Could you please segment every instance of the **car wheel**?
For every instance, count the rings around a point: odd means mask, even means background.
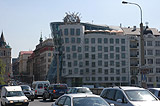
[[[43,93],[43,101],[46,101],[45,95]]]
[[[4,106],[2,103],[1,101],[1,106]]]
[[[53,99],[51,95],[50,95],[49,99],[51,100],[49,101],[53,101]]]
[[[34,98],[32,98],[31,101],[34,101]]]

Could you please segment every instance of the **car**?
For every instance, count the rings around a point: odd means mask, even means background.
[[[71,87],[69,88],[67,93],[69,94],[70,93],[88,93],[93,94],[89,88],[87,87]]]
[[[152,93],[159,99],[160,99],[160,88],[148,88],[148,90]]]
[[[67,86],[68,88],[67,84],[51,84],[50,86],[46,88],[43,94],[43,98],[44,102],[46,99],[50,99],[50,101],[53,101],[51,100],[56,99],[67,92]]]
[[[34,81],[32,84],[32,88],[34,92],[35,95],[34,96],[35,98],[40,97],[42,97],[45,90],[45,88],[47,88],[50,84],[50,82],[48,81]]]
[[[30,86],[26,85],[20,85],[22,89],[22,90],[26,97],[32,101],[34,101],[34,93],[31,89]]]
[[[117,87],[112,87],[104,88],[101,93],[100,96],[109,103],[111,103],[115,105],[116,106],[152,106],[150,105],[156,106],[160,106],[160,102],[158,98],[146,89],[138,87],[124,86],[119,87],[121,86]]]
[[[65,94],[60,97],[54,102],[53,102],[51,106],[110,106],[104,99],[97,95],[91,94],[82,93],[80,94]]]
[[[3,88],[2,86],[1,97],[1,106],[16,106],[17,105],[28,106],[29,104],[28,98],[25,96],[20,86],[4,86]]]

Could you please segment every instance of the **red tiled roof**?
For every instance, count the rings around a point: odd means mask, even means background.
[[[22,51],[21,50],[20,55],[27,54],[32,54],[34,52],[32,51]]]

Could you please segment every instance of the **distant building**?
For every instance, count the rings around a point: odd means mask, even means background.
[[[31,76],[33,80],[37,81],[42,80],[46,80],[46,76],[49,69],[50,65],[52,61],[53,55],[53,40],[49,38],[50,39],[45,39],[47,40],[43,41],[42,36],[41,36],[39,44],[37,45],[35,50],[34,50],[32,55],[29,58],[27,64],[27,70],[32,73],[29,75]]]
[[[6,43],[3,32],[1,33],[0,44],[0,59],[4,62],[5,66],[5,77],[4,75],[6,83],[10,78],[8,78],[12,76],[12,72],[11,59],[11,46],[10,48],[9,44]]]

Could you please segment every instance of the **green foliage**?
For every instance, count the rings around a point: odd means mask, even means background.
[[[3,85],[5,84],[4,78],[5,72],[5,65],[1,59],[0,60],[0,84]]]

